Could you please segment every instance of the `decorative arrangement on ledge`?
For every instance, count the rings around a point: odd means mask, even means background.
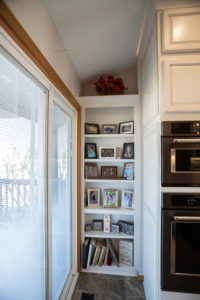
[[[97,82],[94,82],[95,87],[98,94],[103,95],[119,95],[124,94],[125,90],[129,89],[125,87],[122,79],[120,78],[115,79],[113,76],[108,76],[106,77],[102,76],[101,75]]]

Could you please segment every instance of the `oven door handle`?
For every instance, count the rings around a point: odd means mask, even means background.
[[[195,143],[200,143],[200,138],[188,139],[190,138],[186,139],[180,139],[174,138],[172,142],[173,143],[191,143],[195,144],[193,143],[197,144]]]
[[[196,216],[192,217],[193,216],[175,216],[174,215],[173,220],[178,221],[200,221],[200,217]]]

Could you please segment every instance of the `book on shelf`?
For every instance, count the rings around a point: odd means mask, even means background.
[[[102,266],[103,265],[106,252],[106,245],[105,242],[102,246],[100,255],[98,263],[98,266]]]
[[[96,249],[94,255],[92,266],[96,266],[98,263],[101,252],[102,245],[101,242],[98,242],[96,245]]]
[[[109,248],[113,258],[114,262],[116,265],[117,266],[119,266],[119,262],[117,253],[114,247],[111,239],[107,238],[106,241],[107,241],[107,245]]]
[[[119,261],[120,263],[132,266],[133,264],[133,241],[124,240],[120,240],[119,243]]]
[[[87,267],[88,269],[91,264],[92,264],[94,255],[96,248],[96,241],[95,239],[91,239],[89,247],[88,256],[87,263]]]
[[[105,256],[103,265],[106,266],[108,261],[109,248],[110,247],[106,246]]]
[[[86,238],[84,242],[83,241],[82,250],[82,266],[83,268],[87,268],[88,251],[89,249],[89,238]]]

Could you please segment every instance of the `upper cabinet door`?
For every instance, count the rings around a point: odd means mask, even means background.
[[[195,55],[195,56],[189,58],[184,56],[176,57],[173,59],[166,58],[163,63],[163,78],[164,82],[163,87],[164,111],[165,113],[174,112],[200,112],[200,56]]]
[[[173,52],[191,52],[200,50],[200,7],[195,7],[191,8],[177,9],[164,10],[162,33],[162,53]]]

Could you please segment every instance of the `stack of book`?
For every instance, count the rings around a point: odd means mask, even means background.
[[[95,239],[91,239],[91,241],[88,237],[83,244],[82,255],[82,267],[84,268],[88,268],[92,266],[100,266],[98,267],[109,265],[107,266],[112,266],[112,262],[117,266],[119,266],[119,262],[118,255],[115,249],[111,240],[112,239],[108,239],[101,241]]]

